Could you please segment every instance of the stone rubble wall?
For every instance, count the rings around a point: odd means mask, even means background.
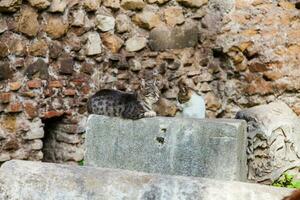
[[[162,116],[171,116],[175,114],[175,101],[178,91],[177,82],[179,78],[186,77],[193,88],[205,97],[207,109],[207,117],[233,117],[238,110],[277,99],[282,99],[299,114],[300,110],[297,95],[300,85],[298,79],[299,73],[297,69],[299,45],[299,16],[295,4],[287,1],[255,0],[127,0],[27,0],[0,0],[0,137],[0,162],[16,158],[21,159],[40,160],[44,157],[51,158],[57,162],[76,162],[83,158],[83,153],[74,149],[83,148],[84,134],[80,131],[69,132],[62,128],[53,127],[55,130],[45,131],[53,122],[59,127],[71,127],[80,130],[86,115],[86,100],[92,93],[101,88],[115,88],[121,90],[132,91],[137,89],[141,78],[145,77],[148,71],[158,71],[161,85],[162,98],[156,108]],[[43,146],[47,149],[54,147],[69,153],[58,152],[43,156]]]

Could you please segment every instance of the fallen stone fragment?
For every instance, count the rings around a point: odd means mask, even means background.
[[[300,130],[299,125],[300,121],[295,113],[285,103],[278,101],[280,102],[275,102],[265,105],[261,105],[240,111],[236,114],[236,118],[246,120],[248,125],[247,129],[248,147],[247,153],[248,167],[248,178],[249,180],[261,183],[270,184],[282,175],[287,170],[300,166]]]
[[[51,200],[56,199],[73,200],[77,199],[88,200],[120,199],[118,198],[143,200],[150,199],[174,199],[215,200],[219,199],[226,200],[280,200],[291,193],[291,189],[273,187],[247,183],[237,182],[226,182],[193,177],[171,176],[144,173],[115,169],[109,169],[66,165],[38,162],[13,160],[4,163],[0,169],[0,189],[1,187],[0,199],[20,199],[41,200]],[[7,159],[3,156],[3,160]]]

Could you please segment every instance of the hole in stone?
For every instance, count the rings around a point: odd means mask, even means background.
[[[49,119],[45,119],[41,121],[44,123],[44,138],[42,139],[43,143],[43,147],[42,151],[44,156],[43,157],[43,161],[46,162],[58,162],[57,157],[56,136],[55,132],[57,127],[57,124],[62,123],[63,117],[64,116],[59,116],[61,117],[54,117]]]
[[[165,128],[161,128],[161,132],[164,133],[166,133],[167,129]]]
[[[164,144],[164,137],[156,137],[156,141],[160,143],[160,144]]]

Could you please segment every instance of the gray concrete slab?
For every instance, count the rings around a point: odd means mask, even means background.
[[[219,119],[215,120],[185,119],[187,118],[164,117],[146,118],[138,120],[127,120],[97,115],[91,115],[87,121],[85,161],[86,165],[111,168],[117,168],[154,173],[203,177],[225,180],[246,180],[246,123],[241,120],[229,120]]]

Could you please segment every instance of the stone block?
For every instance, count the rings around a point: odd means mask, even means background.
[[[249,180],[261,183],[269,184],[280,177],[285,172],[296,167],[300,167],[300,151],[299,153],[300,145],[300,130],[299,123],[300,121],[298,117],[289,106],[282,102],[275,102],[265,105],[261,105],[239,111],[236,116],[237,119],[243,119],[247,121],[247,135],[248,141],[247,154],[248,172],[248,178]]]
[[[196,176],[227,180],[246,180],[246,125],[244,121],[238,120],[206,120],[162,117],[146,118],[139,120],[127,120],[96,115],[90,115],[87,123],[85,164],[95,166],[113,168],[118,168],[148,172],[175,175],[179,175]]]
[[[200,178],[175,176],[169,176],[154,174],[149,174],[124,170],[110,169],[64,165],[48,163],[25,161],[14,161],[5,162],[0,169],[0,199],[6,199],[15,200],[19,199],[26,200],[54,200],[52,199],[61,200],[96,200],[127,199],[144,200],[148,199],[159,200],[184,199],[203,200],[214,200],[218,199],[227,200],[280,200],[291,193],[292,189],[286,189],[247,183],[235,182],[226,182]]]
[[[169,28],[165,26],[155,28],[150,31],[149,38],[149,45],[152,50],[157,51],[161,51],[169,49],[179,49],[184,48],[193,47],[197,44],[198,40],[198,36],[199,30],[195,24],[186,24],[180,27]]]

